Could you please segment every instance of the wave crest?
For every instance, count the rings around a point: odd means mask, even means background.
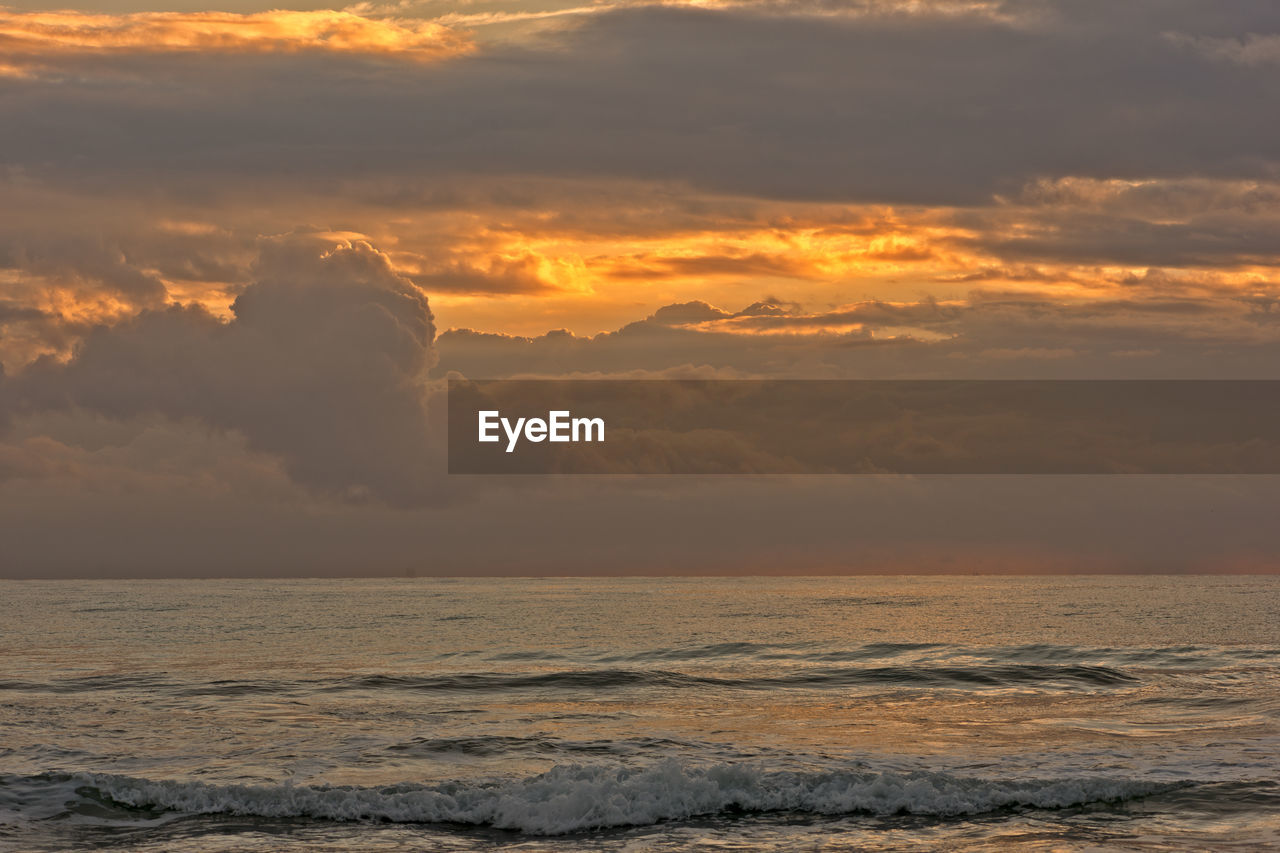
[[[1055,808],[1128,800],[1182,787],[1178,784],[1102,778],[999,780],[960,777],[942,773],[764,771],[753,766],[725,764],[690,768],[673,759],[644,768],[562,765],[535,777],[487,784],[454,782],[436,785],[400,784],[382,787],[217,785],[199,782],[159,781],[104,774],[65,776],[47,781],[75,784],[79,797],[152,811],[345,821],[369,820],[482,826],[540,835],[644,825],[723,813],[794,812],[827,815],[914,815],[948,817],[972,815],[1012,808]]]

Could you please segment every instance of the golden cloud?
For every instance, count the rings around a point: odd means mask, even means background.
[[[0,51],[8,55],[0,67],[0,74],[16,75],[57,63],[60,58],[122,54],[189,52],[274,53],[332,52],[350,55],[393,56],[414,61],[434,61],[467,52],[473,47],[469,37],[458,31],[434,22],[365,17],[346,11],[273,11],[251,14],[212,12],[184,13],[91,14],[69,11],[24,13],[0,8]]]

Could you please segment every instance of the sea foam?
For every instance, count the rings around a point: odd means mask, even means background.
[[[882,816],[904,814],[946,817],[972,815],[1018,807],[1055,808],[1132,799],[1178,787],[1172,784],[1098,777],[1004,780],[960,777],[942,773],[812,772],[770,771],[747,765],[686,766],[673,759],[644,768],[562,765],[534,777],[488,783],[400,784],[382,787],[217,785],[199,782],[151,780],[104,774],[70,776],[82,796],[132,807],[195,814],[226,814],[280,818],[295,817],[342,821],[365,820],[462,824],[512,830],[539,835],[554,835],[586,830],[636,826],[723,813],[794,812],[827,815],[862,814]]]

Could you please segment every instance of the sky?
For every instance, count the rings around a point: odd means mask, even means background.
[[[94,576],[817,572],[1275,571],[1280,564],[1273,477],[483,479],[445,475],[443,385],[447,377],[738,378],[1280,378],[1280,6],[1248,0],[672,0],[668,2],[365,2],[345,7],[102,1],[72,9],[33,1],[0,6],[0,577]]]

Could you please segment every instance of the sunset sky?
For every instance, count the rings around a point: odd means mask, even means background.
[[[365,2],[344,8],[102,0],[72,10],[32,1],[0,9],[0,575],[869,571],[1274,570],[1280,557],[1275,478],[1022,478],[476,482],[442,473],[441,381],[448,376],[923,378],[1280,378],[1280,5],[1248,0],[897,0],[706,2]]]

